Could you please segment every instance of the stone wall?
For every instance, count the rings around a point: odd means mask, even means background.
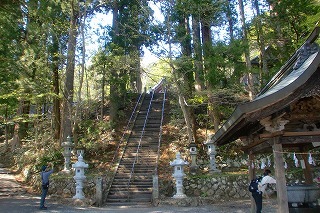
[[[50,176],[50,185],[49,189],[48,194],[51,198],[59,200],[64,200],[70,202],[76,194],[76,186],[75,181],[72,174],[58,173],[59,174],[54,174]],[[101,178],[101,176],[87,176],[84,182],[83,187],[83,191],[85,198],[85,205],[96,205],[96,182],[98,177]],[[33,189],[40,194],[41,190],[41,184],[40,175],[38,175],[33,177],[31,181],[29,181],[33,183]],[[106,191],[108,183],[110,181],[107,177],[103,177],[103,190]]]
[[[218,174],[203,176],[202,177],[192,176],[186,177],[184,180],[184,193],[189,197],[196,197],[209,198],[217,201],[226,200],[238,199],[243,198],[250,198],[250,193],[248,190],[248,179],[247,175],[228,175],[222,174],[216,173]],[[160,198],[164,199],[166,197],[172,197],[175,192],[174,185],[174,181],[164,181],[160,180]]]
[[[249,180],[247,174],[241,174],[237,175],[222,173],[214,173],[216,174],[201,176],[186,176],[184,179],[184,192],[188,197],[188,199],[181,200],[182,204],[179,205],[201,205],[205,203],[224,201],[239,199],[248,199],[251,195],[248,189]],[[50,184],[49,195],[53,198],[69,200],[75,195],[75,182],[71,174],[67,175],[59,174],[52,175]],[[167,180],[159,179],[159,190],[160,198],[158,203],[165,202],[173,202],[171,198],[175,193],[175,184],[174,180]],[[93,177],[87,177],[84,183],[83,191],[86,198],[86,203],[89,205],[96,205],[96,182],[97,176]],[[301,172],[294,173],[287,174],[287,183],[292,184],[303,183],[303,176]],[[109,181],[108,177],[103,177],[103,194],[105,197]],[[37,175],[34,179],[35,184],[34,188],[40,192],[40,179]],[[319,176],[319,173],[314,174]]]

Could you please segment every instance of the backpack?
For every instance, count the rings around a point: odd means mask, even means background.
[[[249,191],[253,193],[255,192],[259,192],[258,185],[259,181],[260,183],[260,178],[255,178],[253,179],[252,179],[249,185]]]

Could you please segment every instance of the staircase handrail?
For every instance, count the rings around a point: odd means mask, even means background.
[[[141,108],[141,104],[143,101],[145,93],[141,93],[139,96],[139,97],[132,112],[126,127],[125,131],[124,131],[120,140],[118,144],[117,148],[115,152],[112,160],[111,161],[109,169],[107,172],[108,173],[109,173],[119,151],[120,147],[122,144],[124,140],[125,135],[127,134],[129,129],[131,129],[130,132],[132,129],[132,125],[135,121],[139,110],[138,109],[137,111],[139,104]],[[121,160],[118,160],[118,162],[115,168],[114,168],[116,172],[119,165],[119,161]],[[110,184],[108,189],[107,192],[107,194],[111,186],[111,184]],[[112,178],[113,179],[114,179],[115,173],[115,171]],[[118,158],[121,159],[122,157]],[[114,180],[110,181],[113,182],[113,181]],[[123,151],[122,154],[123,156]]]
[[[111,162],[112,165],[120,148],[120,146],[122,143],[124,139],[124,137],[128,132],[129,126],[133,124],[131,122],[134,115],[137,111],[135,110],[137,109],[140,102],[140,100],[142,96],[145,93],[141,93],[139,96],[139,97],[133,110],[130,117],[125,130],[123,133],[121,138],[119,142],[116,150],[114,154],[113,158]]]
[[[166,88],[164,88],[163,94],[164,92],[163,98],[161,114],[160,130],[159,133],[158,148],[156,160],[155,169],[154,174],[157,175],[158,175],[158,164],[160,156],[160,149],[162,137],[162,130],[164,114],[165,109],[166,93]]]
[[[127,186],[128,198],[128,200],[130,196],[129,191],[129,189],[131,181],[134,171],[135,165],[137,161],[138,156],[141,145],[142,138],[145,132],[145,129],[148,118],[150,111],[152,103],[152,102],[154,95],[154,91],[152,91],[152,93],[148,108],[146,116],[144,122],[143,128],[141,132],[137,149],[133,164],[131,170]]]

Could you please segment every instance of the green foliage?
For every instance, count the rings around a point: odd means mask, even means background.
[[[304,40],[305,35],[310,33],[316,23],[308,23],[312,26],[308,26],[308,24],[306,21],[308,16],[316,15],[319,11],[319,2],[312,0],[282,0],[280,1],[274,2],[274,12],[277,13],[277,16],[271,17],[271,21],[275,24],[279,24],[283,26],[281,30],[284,35],[286,35],[286,38],[290,38],[296,44],[301,44]]]
[[[61,165],[62,161],[64,158],[62,154],[63,150],[61,149],[57,150],[50,150],[44,153],[44,155],[40,156],[37,161],[35,165],[35,170],[37,171],[41,171],[41,167],[42,165],[46,165],[50,162],[56,165],[59,164]]]
[[[80,126],[79,135],[79,146],[82,146],[88,149],[95,147],[96,144],[99,143],[99,135],[105,133],[103,132],[110,131],[112,128],[111,123],[103,120],[102,121],[86,120],[87,121],[83,121],[78,125]]]
[[[238,80],[242,75],[245,70],[243,65],[241,65],[241,57],[244,52],[244,47],[239,40],[235,40],[229,45],[221,42],[217,42],[210,50],[210,58],[206,61],[207,65],[210,69],[208,72],[206,77],[210,83],[214,88],[221,88],[234,84],[238,84],[239,80]]]
[[[166,78],[167,84],[168,82],[167,86],[170,87],[172,80],[171,71],[172,69],[169,64],[168,59],[162,59],[148,66],[148,67],[143,70],[144,71],[142,81],[146,88],[152,87],[162,79],[163,77]]]

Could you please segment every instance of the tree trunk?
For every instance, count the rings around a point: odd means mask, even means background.
[[[233,41],[234,39],[234,26],[232,14],[231,1],[232,0],[228,0],[226,3],[227,5],[227,9],[226,14],[229,26],[229,28],[230,40]]]
[[[5,123],[4,121],[5,125],[5,149],[6,151],[9,147],[8,144],[9,146],[8,140],[9,142],[9,135],[8,120],[8,108],[6,103],[5,108]]]
[[[105,74],[106,76],[106,69],[105,71],[106,67],[105,62],[102,63],[104,63],[103,66],[102,80],[101,87],[102,98],[100,99],[102,99],[101,102],[101,118],[102,120],[105,113],[104,109],[105,101],[105,90],[106,78]]]
[[[238,0],[239,6],[240,15],[242,31],[242,37],[245,48],[244,55],[245,53],[245,59],[247,71],[245,75],[247,75],[248,83],[248,85],[249,99],[252,100],[254,95],[255,95],[253,78],[250,76],[252,76],[251,71],[252,66],[251,68],[250,52],[248,39],[246,25],[245,20],[244,9],[243,0]]]
[[[143,92],[142,91],[142,87],[141,72],[140,54],[139,51],[140,47],[136,47],[136,54],[134,54],[135,56],[136,67],[135,66],[136,70],[136,75],[135,82],[136,82],[134,86],[133,85],[133,89],[134,89],[139,93]]]
[[[179,101],[181,108],[183,112],[188,131],[189,143],[190,143],[194,142],[196,138],[196,134],[194,114],[194,110],[193,106],[187,106],[184,100],[188,100],[193,95],[194,91],[194,80],[193,73],[191,70],[192,65],[190,63],[190,70],[185,71],[187,72],[180,73],[177,75],[182,75],[183,79],[183,86],[179,84],[177,80],[180,77],[175,75],[176,79],[177,85],[179,89]],[[191,41],[191,34],[188,22],[188,18],[187,15],[183,15],[185,16],[180,18],[179,23],[181,29],[184,29],[180,36],[181,36],[182,40],[181,41],[181,49],[182,55],[186,57],[188,59],[187,60],[192,58]]]
[[[257,31],[257,41],[259,45],[260,53],[260,65],[262,69],[261,77],[262,84],[264,84],[264,80],[263,82],[264,77],[268,76],[268,68],[266,56],[265,51],[265,43],[263,31],[262,26],[262,24],[260,12],[258,0],[254,0],[253,4],[256,11],[257,17],[256,27]]]
[[[110,121],[111,123],[115,123],[117,120],[117,114],[119,107],[119,102],[118,104],[119,98],[119,91],[118,93],[119,86],[116,82],[116,79],[118,79],[117,72],[117,70],[111,69],[110,72],[111,72],[110,87]],[[116,43],[116,39],[114,38],[119,34],[118,11],[118,4],[116,0],[114,0],[113,9],[113,27],[112,25],[113,30],[113,34],[115,35],[113,39],[113,42]]]
[[[54,139],[58,141],[59,142],[60,133],[61,127],[61,115],[60,108],[59,85],[59,56],[58,58],[59,51],[59,47],[58,40],[55,35],[54,37],[53,35],[53,50],[52,55],[53,60],[52,64],[53,80],[53,90],[54,94],[53,101],[53,105],[54,133]]]
[[[19,147],[21,147],[20,132],[21,123],[20,122],[16,122],[14,125],[14,129],[13,136],[11,143],[11,149],[14,150]],[[22,113],[23,111],[23,101],[20,101],[19,103],[19,107],[17,111],[17,115],[20,116],[24,113]]]
[[[71,10],[71,16],[69,33],[68,48],[67,57],[67,61],[66,76],[64,90],[63,112],[62,117],[62,126],[60,143],[66,141],[66,140],[68,136],[72,137],[72,116],[74,85],[74,79],[75,59],[76,45],[77,29],[77,25],[78,13],[75,8],[75,6],[72,1]]]
[[[194,50],[193,48],[195,64],[196,69],[195,74],[195,90],[197,91],[201,91],[205,88],[204,83],[203,63],[202,56],[201,42],[200,27],[199,19],[194,16],[193,15],[192,22],[193,42]]]
[[[212,100],[214,99],[209,93],[208,95],[209,104],[208,106],[209,108],[208,113],[212,120],[213,121],[215,130],[218,130],[220,122],[220,114],[218,110],[218,106],[216,102]],[[203,27],[202,28],[202,32],[203,38],[202,36],[204,48],[203,53],[204,51],[204,56],[205,62],[208,57],[209,59],[209,49],[211,48],[212,44],[211,37],[211,33],[210,26],[204,23],[202,23]],[[212,86],[208,83],[207,82],[207,87],[210,91],[212,90]],[[205,69],[207,73],[209,69],[206,65],[206,61],[205,64]]]
[[[82,56],[81,71],[80,75],[78,93],[77,98],[77,102],[75,115],[74,124],[73,134],[74,144],[76,147],[78,144],[78,139],[79,123],[81,119],[81,112],[82,100],[82,96],[81,96],[85,70],[85,56],[86,52],[85,45],[85,31],[86,11],[86,4],[84,4],[84,11],[82,15],[83,19],[83,21],[81,24],[81,28],[82,48]]]

